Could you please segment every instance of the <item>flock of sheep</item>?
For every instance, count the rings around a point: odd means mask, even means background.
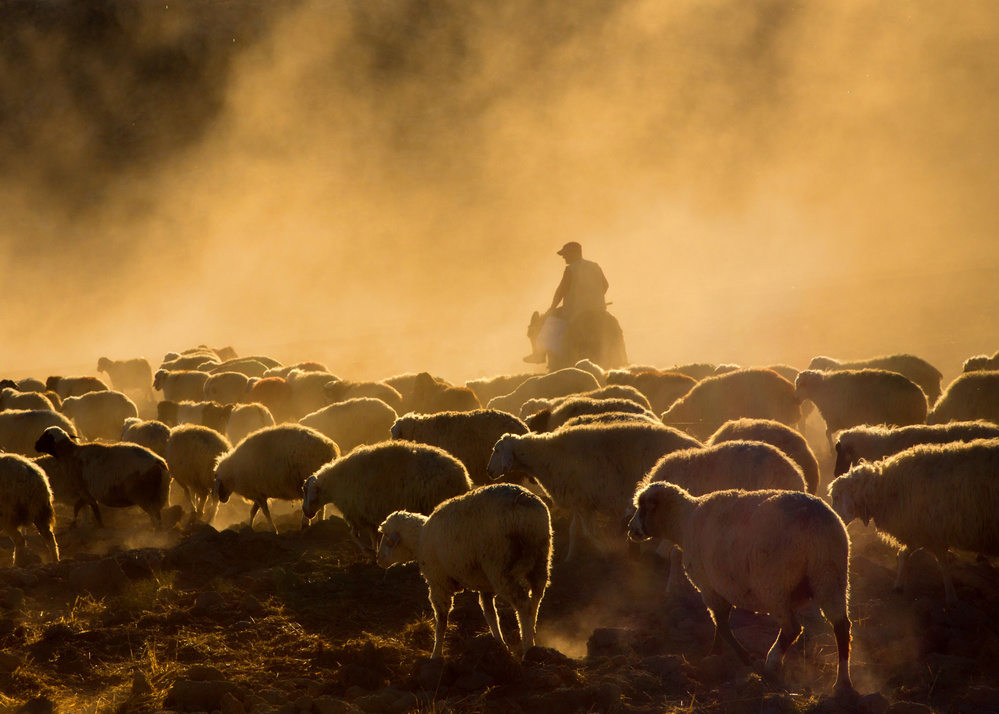
[[[455,385],[426,373],[400,375],[380,381],[341,380],[317,362],[282,365],[273,359],[201,347],[167,355],[155,371],[146,359],[98,360],[97,369],[109,377],[80,376],[0,381],[0,524],[18,551],[26,546],[21,528],[35,526],[50,560],[58,560],[54,503],[73,508],[72,529],[85,506],[102,526],[101,508],[140,507],[159,529],[172,483],[189,503],[191,517],[211,522],[218,506],[235,494],[250,502],[249,525],[259,511],[276,531],[268,504],[273,498],[301,504],[303,527],[330,506],[346,521],[358,549],[384,566],[416,560],[427,583],[437,623],[433,657],[440,657],[454,593],[475,590],[492,635],[503,642],[495,607],[497,595],[516,611],[524,654],[534,645],[538,611],[549,580],[553,553],[550,507],[571,514],[567,561],[596,551],[622,553],[646,539],[672,563],[668,590],[687,577],[699,591],[716,624],[715,648],[727,641],[747,664],[752,660],[727,626],[733,606],[774,616],[781,632],[766,658],[764,676],[777,677],[785,653],[799,636],[801,610],[818,607],[833,626],[839,653],[838,692],[850,692],[849,541],[845,525],[857,517],[899,548],[898,585],[910,552],[924,547],[941,563],[948,604],[957,600],[945,555],[950,547],[989,556],[999,552],[999,355],[968,359],[964,373],[941,391],[942,374],[920,358],[902,354],[846,364],[818,356],[802,373],[788,367],[750,368],[696,364],[663,369],[636,366],[609,371],[587,361],[553,373],[504,375]],[[837,460],[826,500],[821,499],[819,463],[803,434],[805,419],[814,408],[821,415]]]

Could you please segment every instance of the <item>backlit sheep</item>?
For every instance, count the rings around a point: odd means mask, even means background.
[[[225,434],[232,445],[237,445],[245,439],[250,433],[266,427],[275,425],[275,420],[265,405],[255,403],[235,405],[229,416]]]
[[[842,361],[822,356],[813,358],[808,366],[809,370],[833,371],[874,369],[895,372],[906,377],[922,389],[931,407],[940,396],[942,375],[934,366],[921,358],[908,354],[896,354],[852,361]]]
[[[495,608],[496,595],[512,605],[516,613],[521,635],[521,652],[525,655],[534,644],[538,613],[548,583],[551,566],[552,534],[549,510],[540,499],[515,484],[488,486],[451,499],[438,506],[429,517],[413,513],[397,512],[388,516],[379,528],[381,535],[377,558],[381,567],[416,560],[427,585],[436,620],[433,658],[443,657],[444,637],[454,594],[462,590],[478,591],[481,608],[494,638],[504,643]]]
[[[134,443],[149,449],[161,457],[165,458],[166,445],[170,435],[170,427],[162,422],[155,420],[144,421],[138,418],[130,418],[125,420],[122,430],[120,441]]]
[[[337,443],[344,455],[361,445],[373,444],[391,439],[391,428],[397,417],[397,413],[382,400],[373,398],[355,398],[326,406],[300,419],[300,424],[317,430]]]
[[[48,427],[58,426],[71,436],[77,436],[76,427],[69,418],[47,408],[46,410],[11,410],[0,412],[0,451],[19,454],[30,457],[38,456],[35,446],[38,439]]]
[[[291,387],[284,378],[275,376],[249,380],[243,401],[247,403],[258,403],[267,408],[275,422],[279,424],[291,420],[293,416],[293,408]]]
[[[199,401],[195,402],[186,401],[176,402],[164,400],[157,405],[157,419],[171,427],[183,424],[197,424],[211,428],[222,434],[226,432],[231,414],[234,408],[232,404],[222,405],[212,402]]]
[[[596,379],[588,372],[573,368],[566,368],[545,375],[533,377],[527,380],[509,394],[494,398],[488,403],[488,408],[502,410],[514,415],[518,415],[522,406],[528,399],[561,397],[576,393],[590,391],[601,387]]]
[[[0,390],[0,411],[9,410],[54,410],[52,402],[45,396],[41,393],[35,392],[23,392],[15,388],[9,387]]]
[[[483,408],[474,391],[467,387],[457,387],[432,377],[429,373],[423,372],[418,374],[414,382],[412,395],[409,400],[404,400],[404,407],[407,411],[430,414],[448,411],[469,411]]]
[[[716,626],[712,653],[719,653],[724,638],[748,666],[753,660],[729,629],[728,618],[733,606],[774,616],[781,627],[777,638],[767,655],[764,671],[769,677],[778,674],[785,654],[801,632],[798,612],[813,602],[833,625],[839,658],[836,692],[853,692],[849,671],[850,623],[847,610],[849,553],[850,545],[845,526],[833,510],[819,498],[803,493],[784,491],[754,491],[726,490],[695,497],[672,483],[651,483],[638,490],[633,498],[636,511],[629,528],[631,539],[665,538],[677,544],[682,551],[682,564],[690,580],[698,588]]]
[[[209,377],[207,372],[196,370],[181,370],[169,371],[161,368],[155,373],[153,384],[155,389],[162,391],[164,400],[176,402],[187,401],[197,402],[204,399],[204,386]]]
[[[379,524],[394,511],[402,510],[428,515],[444,500],[468,492],[473,486],[463,465],[444,450],[424,444],[398,441],[360,447],[348,455],[325,465],[307,479],[304,489],[303,515],[313,518],[325,504],[333,504],[350,527],[353,540],[364,553],[374,554],[377,546]]]
[[[707,440],[706,445],[713,445],[736,440],[757,441],[770,444],[778,448],[800,468],[804,477],[808,492],[813,494],[817,493],[820,477],[819,465],[816,457],[803,435],[797,430],[773,420],[763,419],[741,419],[727,422]]]
[[[697,382],[693,377],[675,372],[655,370],[648,370],[637,372],[632,372],[625,370],[613,370],[607,373],[606,381],[608,385],[628,385],[634,387],[648,398],[651,410],[658,414],[667,410],[679,399],[690,392]]]
[[[951,382],[926,419],[926,424],[942,424],[954,421],[972,421],[982,419],[999,424],[999,371],[988,370],[964,373]]]
[[[325,404],[332,404],[352,399],[367,397],[380,399],[392,408],[398,414],[403,413],[404,409],[402,396],[398,391],[386,384],[375,381],[358,382],[349,380],[339,380],[334,378],[324,386]]]
[[[466,381],[465,385],[475,392],[481,404],[485,406],[494,398],[512,393],[522,384],[528,380],[540,376],[536,373],[519,373],[510,375],[499,375],[491,377],[485,377]]]
[[[907,558],[911,551],[924,548],[935,556],[942,571],[947,603],[954,604],[958,600],[946,555],[949,548],[968,550],[987,555],[999,555],[999,439],[915,446],[883,461],[858,464],[831,483],[828,490],[833,506],[847,524],[857,517],[866,525],[873,520],[879,536],[887,542],[900,547],[898,558],[899,565],[895,588],[901,590]]]
[[[114,389],[121,392],[136,391],[142,398],[155,399],[152,385],[153,381],[153,372],[150,363],[143,357],[120,360],[113,360],[102,356],[97,362],[97,371],[107,374]]]
[[[226,503],[233,492],[252,502],[249,519],[250,528],[258,510],[262,511],[272,531],[277,532],[268,507],[268,499],[299,501],[303,498],[305,480],[323,466],[338,457],[340,453],[338,446],[327,437],[312,429],[296,424],[281,424],[253,432],[230,452],[220,458],[216,466],[214,492],[219,503]],[[308,524],[308,518],[303,517],[303,527]]]
[[[55,521],[52,494],[46,474],[39,466],[23,456],[15,454],[0,454],[0,530],[15,543],[15,556],[18,548],[26,547],[25,540],[20,531],[22,527],[33,525],[43,540],[50,562],[57,562],[59,558],[58,548],[53,532]]]
[[[984,370],[999,370],[999,351],[991,356],[985,355],[980,355],[969,358],[963,363],[963,372],[968,372]]]
[[[566,399],[560,402],[554,407],[542,409],[528,417],[525,422],[530,430],[537,433],[554,431],[567,421],[575,417],[585,414],[598,414],[612,412],[618,412],[654,415],[631,400],[623,399],[595,399],[581,396]]]
[[[231,450],[231,446],[227,439],[215,430],[204,426],[188,424],[172,428],[166,448],[165,458],[172,478],[180,486],[197,517],[210,523],[215,515],[217,503],[212,502],[215,472],[215,465],[222,456]]]
[[[95,391],[106,391],[110,389],[107,384],[98,378],[90,376],[65,377],[61,376],[51,376],[45,381],[46,389],[54,391],[62,401],[71,396],[80,396]]]
[[[232,405],[240,402],[244,396],[249,379],[244,373],[232,371],[225,371],[211,374],[205,382],[203,389],[203,400],[224,405]]]
[[[139,416],[135,403],[123,393],[111,390],[91,392],[79,397],[69,397],[64,400],[61,409],[62,413],[73,420],[81,437],[88,440],[116,441],[120,438],[125,420]]]

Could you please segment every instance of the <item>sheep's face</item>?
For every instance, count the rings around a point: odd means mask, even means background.
[[[514,452],[515,436],[507,434],[500,438],[495,445],[487,467],[487,473],[494,480],[514,470],[517,465],[517,460]]]
[[[319,503],[319,491],[317,477],[314,475],[308,478],[305,483],[303,489],[303,503],[302,507],[304,516],[310,519],[314,518],[320,508]]]
[[[401,532],[389,529],[382,533],[380,541],[378,545],[376,560],[380,567],[387,568],[398,563],[403,563],[415,560],[415,555],[410,549],[406,547],[402,540]]]
[[[38,453],[55,456],[57,452],[66,445],[70,443],[70,437],[65,431],[58,427],[54,426],[46,429],[36,441],[35,445],[35,449]]]
[[[394,440],[410,440],[410,430],[408,427],[410,426],[411,420],[404,418],[398,418],[393,424],[391,428],[391,438]]]
[[[846,473],[853,464],[855,457],[852,447],[848,444],[838,440],[835,447],[836,451],[836,462],[834,468],[834,477],[838,477]]]
[[[656,482],[645,487],[637,493],[634,504],[635,512],[628,525],[629,538],[634,541],[640,541],[655,537],[668,537],[668,525],[673,519],[675,508],[684,497],[685,491],[672,484]]]
[[[860,512],[855,499],[854,490],[857,484],[852,481],[848,476],[841,476],[833,481],[829,486],[828,491],[833,509],[841,518],[844,524],[848,524],[856,518],[860,518],[866,527],[870,519],[868,514]]]
[[[213,489],[213,494],[219,503],[227,503],[231,494],[231,489],[217,476],[216,476]]]

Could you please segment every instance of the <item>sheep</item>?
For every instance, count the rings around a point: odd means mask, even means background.
[[[205,382],[203,389],[203,399],[223,405],[232,405],[240,402],[245,393],[249,378],[243,373],[231,371],[212,373]]]
[[[681,374],[691,377],[696,381],[700,381],[708,377],[715,376],[717,366],[710,363],[689,363],[682,365],[677,365],[663,370],[663,371]]]
[[[90,376],[67,377],[57,376],[49,376],[45,384],[46,390],[54,391],[62,401],[71,396],[81,396],[89,392],[111,390],[108,385],[98,378]]]
[[[841,476],[862,460],[870,462],[878,461],[920,444],[962,442],[999,437],[999,425],[986,421],[974,421],[932,425],[913,425],[892,429],[882,426],[862,426],[850,428],[838,433],[835,440],[836,462],[834,468],[834,477]]]
[[[570,399],[577,398],[586,398],[602,400],[611,399],[621,399],[628,400],[648,411],[652,412],[652,407],[647,397],[634,387],[627,385],[611,385],[598,389],[550,399],[538,398],[529,400],[522,405],[519,418],[525,419],[544,409],[554,408]]]
[[[932,365],[921,358],[908,354],[896,354],[887,356],[880,356],[862,360],[842,361],[823,356],[813,358],[808,366],[809,370],[831,371],[848,370],[877,369],[894,372],[903,375],[922,389],[931,407],[941,395],[941,382],[943,375]]]
[[[757,441],[733,440],[717,444],[674,451],[661,457],[644,477],[640,485],[661,481],[676,484],[695,496],[711,492],[730,489],[757,490],[784,490],[805,491],[806,483],[800,467],[778,448],[770,444]]]
[[[557,429],[568,420],[583,414],[596,414],[612,412],[619,412],[645,414],[654,418],[653,414],[632,401],[624,399],[596,399],[584,397],[572,397],[560,402],[557,406],[540,410],[524,420],[530,430],[537,433],[549,432]]]
[[[221,363],[218,355],[209,350],[189,351],[183,354],[169,353],[165,356],[158,369],[165,371],[206,371]]]
[[[813,402],[827,425],[826,435],[829,443],[833,444],[833,434],[844,429],[865,424],[883,424],[901,426],[924,423],[927,416],[927,399],[922,389],[906,377],[896,372],[872,369],[828,371],[805,370],[799,374],[795,384],[795,393],[800,400],[808,399]]]
[[[329,405],[298,420],[301,425],[313,428],[335,441],[343,453],[348,453],[358,446],[373,444],[391,439],[391,428],[398,415],[395,411],[381,400],[372,398],[356,398]]]
[[[229,360],[213,366],[208,370],[209,374],[218,374],[222,372],[234,372],[242,374],[249,378],[255,377],[259,378],[263,377],[268,370],[271,369],[262,357],[244,357]]]
[[[358,382],[333,378],[324,385],[325,404],[333,404],[352,399],[366,397],[380,399],[394,410],[398,415],[405,412],[402,395],[395,389],[384,383],[375,381]]]
[[[319,372],[328,373],[329,371],[326,366],[321,363],[310,361],[304,361],[289,365],[284,365],[278,364],[268,369],[262,377],[269,377],[276,376],[286,379],[292,371],[311,372]]]
[[[204,391],[204,386],[209,377],[208,373],[197,370],[171,370],[160,369],[155,373],[153,385],[156,390],[162,391],[164,400],[177,402],[184,401],[199,401],[203,399]]]
[[[775,446],[791,459],[801,470],[804,477],[808,493],[814,494],[818,492],[820,473],[818,461],[804,436],[797,430],[773,420],[745,418],[724,423],[706,442],[706,447],[730,441],[742,440],[763,442]]]
[[[252,502],[248,524],[251,529],[257,510],[262,511],[272,531],[277,532],[267,504],[269,498],[297,501],[303,498],[305,480],[324,465],[340,456],[340,451],[336,443],[313,429],[295,424],[280,424],[253,432],[237,446],[218,460],[215,472],[214,494],[218,502],[226,503],[233,492]],[[303,527],[307,526],[309,518],[303,516]]]
[[[170,477],[165,460],[148,449],[134,444],[103,444],[99,443],[77,444],[66,431],[58,427],[50,427],[42,433],[35,445],[37,452],[52,455],[58,460],[67,483],[62,489],[73,494],[74,512],[71,528],[76,526],[79,512],[84,505],[89,505],[99,526],[104,527],[98,504],[116,508],[138,506],[149,515],[157,531],[162,527],[161,511],[168,501]],[[53,484],[53,491],[59,490]]]
[[[275,376],[249,380],[243,401],[247,403],[258,403],[267,408],[276,423],[288,422],[292,419],[293,409],[291,388],[284,378]]]
[[[833,507],[847,524],[857,517],[866,525],[873,519],[879,537],[899,549],[895,590],[902,590],[906,562],[912,551],[924,548],[935,556],[942,572],[947,602],[951,606],[958,601],[946,555],[950,547],[991,555],[999,555],[999,478],[999,439],[918,445],[879,462],[858,464],[832,482],[828,489]]]
[[[472,411],[483,407],[474,391],[467,387],[458,387],[451,385],[444,381],[436,379],[426,372],[422,372],[416,376],[410,398],[403,401],[404,409],[409,412],[433,414],[446,411]]]
[[[535,496],[514,484],[488,486],[448,500],[438,506],[429,517],[403,512],[392,513],[381,524],[377,563],[386,569],[394,564],[416,560],[427,584],[436,622],[432,658],[442,658],[445,633],[454,593],[464,589],[478,591],[480,605],[493,637],[505,645],[495,609],[495,596],[510,602],[516,613],[520,631],[522,656],[534,645],[538,612],[550,577],[552,545],[551,516],[545,504]]]
[[[662,416],[662,423],[680,428],[700,440],[707,439],[727,421],[742,418],[772,419],[790,426],[800,422],[800,400],[795,396],[795,386],[772,370],[761,368],[746,368],[701,380],[685,395],[676,401]]]
[[[193,402],[189,401],[175,402],[164,400],[157,405],[157,412],[158,420],[172,427],[184,424],[197,424],[211,428],[222,434],[226,431],[234,404],[222,405],[212,402]]]
[[[76,427],[68,417],[51,410],[9,410],[0,413],[0,450],[30,457],[38,456],[34,444],[46,429],[53,426],[58,426],[71,436],[77,436]]]
[[[661,413],[665,411],[679,399],[691,391],[697,382],[694,378],[674,372],[653,370],[634,373],[624,370],[613,370],[607,373],[607,385],[627,385],[633,387],[646,396],[650,404],[650,409],[656,413]]]
[[[963,363],[963,372],[982,371],[980,370],[992,371],[999,370],[999,351],[991,356],[985,355],[981,355],[969,358]]]
[[[487,405],[493,398],[505,395],[514,391],[527,380],[537,377],[538,373],[519,373],[511,375],[502,375],[486,378],[480,378],[466,381],[465,386],[473,390],[482,405]]]
[[[588,359],[583,359],[572,365],[576,368],[589,372],[594,376],[601,387],[606,386],[606,381],[607,371],[599,365]]]
[[[926,423],[931,425],[942,424],[953,421],[970,421],[982,419],[999,424],[999,371],[973,371],[959,376],[950,383],[927,417]]]
[[[15,388],[7,387],[0,390],[0,411],[9,410],[55,410],[51,401],[41,393],[35,392],[23,392]]]
[[[208,506],[213,496],[215,465],[219,458],[230,451],[232,447],[227,439],[215,430],[201,425],[187,424],[171,428],[165,452],[165,459],[173,480],[180,486],[197,517],[211,523],[218,504],[212,502],[210,510]]]
[[[495,477],[516,470],[527,472],[547,491],[554,503],[573,513],[567,561],[573,560],[578,552],[580,539],[583,535],[598,544],[597,517],[609,517],[612,523],[618,523],[630,504],[636,485],[663,455],[682,449],[700,447],[700,443],[690,436],[669,427],[635,423],[617,423],[602,425],[581,426],[544,434],[504,435],[495,445],[487,467],[488,475]]]
[[[231,444],[237,445],[241,442],[251,433],[265,427],[275,425],[275,420],[265,405],[255,403],[235,405],[230,415],[226,428],[226,435]]]
[[[541,376],[533,377],[522,384],[509,394],[493,398],[486,406],[491,409],[499,409],[517,415],[526,400],[540,397],[545,398],[559,397],[581,392],[591,391],[600,387],[596,379],[588,372],[573,368],[566,368]]]
[[[0,389],[9,388],[13,388],[22,392],[43,392],[47,391],[45,383],[41,380],[35,378],[27,377],[16,381],[7,379],[0,380]]]
[[[43,540],[50,562],[59,562],[58,546],[53,533],[55,522],[52,492],[45,472],[37,465],[22,455],[0,453],[0,523],[0,530],[14,541],[16,558],[17,548],[25,548],[25,540],[20,531],[22,526],[33,525]]]
[[[561,425],[560,429],[569,429],[577,426],[619,423],[650,423],[657,426],[661,426],[663,422],[652,414],[640,413],[612,412],[598,414],[584,414],[571,418]]]
[[[833,510],[817,496],[789,491],[756,491],[726,490],[695,497],[672,483],[651,483],[636,491],[634,498],[635,514],[629,525],[629,536],[636,541],[663,537],[677,544],[682,551],[682,564],[688,577],[699,590],[716,626],[712,652],[719,653],[724,638],[747,665],[753,665],[749,653],[741,646],[729,628],[728,619],[732,606],[775,616],[781,631],[766,657],[764,674],[771,677],[779,672],[785,654],[802,630],[796,613],[809,604],[818,605],[833,627],[839,655],[836,693],[854,695],[849,670],[850,626],[847,605],[849,587],[848,572],[850,543],[845,526]]]
[[[297,420],[331,403],[327,400],[325,387],[329,382],[337,380],[336,376],[324,371],[304,371],[295,369],[289,372],[285,379],[291,388],[292,408],[291,420]],[[364,394],[358,394],[353,396],[371,396]]]
[[[126,419],[138,417],[138,410],[135,404],[123,393],[111,390],[91,392],[79,397],[68,397],[63,401],[61,412],[73,420],[81,437],[85,439],[94,441],[98,440],[115,441],[119,439]]]
[[[443,412],[431,415],[408,414],[398,418],[391,428],[391,439],[417,442],[442,448],[464,464],[473,483],[480,486],[493,482],[486,469],[494,445],[506,433],[521,435],[529,432],[528,427],[520,420],[506,412],[488,409],[482,409],[466,412]],[[519,474],[514,478],[523,478]]]
[[[165,458],[166,445],[170,435],[170,427],[162,422],[155,420],[145,420],[136,417],[125,419],[119,441],[134,443],[149,449],[161,457]]]
[[[429,515],[437,505],[449,498],[468,492],[473,485],[463,464],[443,449],[413,442],[393,441],[359,448],[347,455],[322,467],[307,479],[304,487],[303,514],[311,518],[326,504],[333,504],[350,527],[351,537],[363,553],[374,554],[377,548],[378,525],[392,512],[402,510]]]
[[[143,357],[121,360],[114,360],[102,356],[97,362],[97,371],[107,374],[115,390],[122,392],[133,390],[140,394],[143,398],[154,400],[155,396],[152,385],[153,381],[153,375],[152,368],[148,360]]]

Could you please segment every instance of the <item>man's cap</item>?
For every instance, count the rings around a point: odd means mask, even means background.
[[[570,252],[581,252],[581,247],[580,243],[574,241],[570,241],[565,244],[557,253],[559,255],[564,255]]]

